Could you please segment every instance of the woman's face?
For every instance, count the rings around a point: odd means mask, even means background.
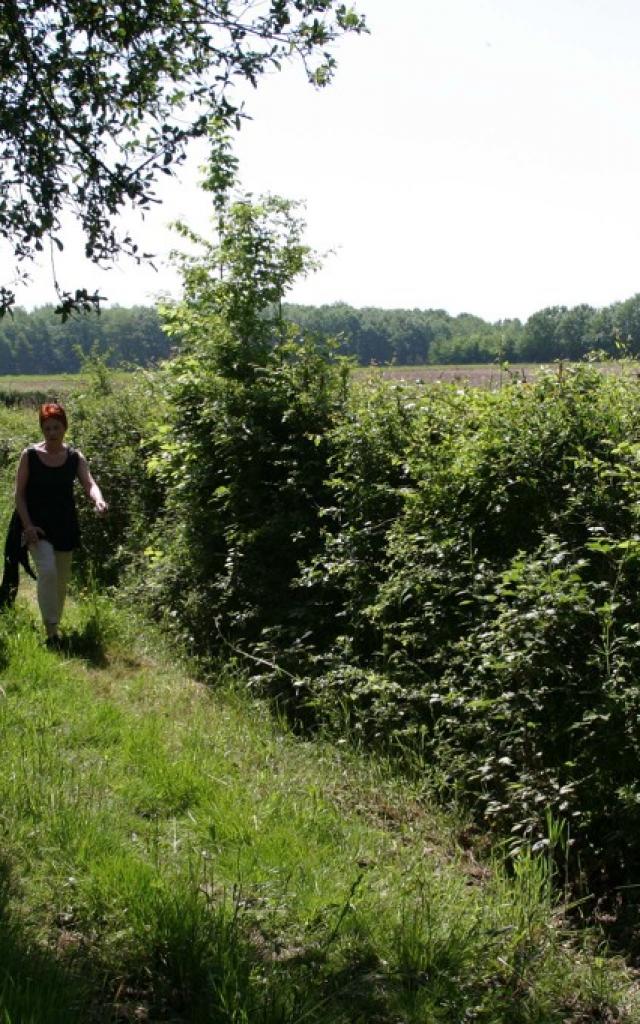
[[[49,444],[55,446],[62,443],[65,432],[65,427],[61,421],[52,417],[47,417],[42,425],[42,431],[45,441]]]

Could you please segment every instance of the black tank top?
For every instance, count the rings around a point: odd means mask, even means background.
[[[77,475],[79,458],[77,452],[69,446],[66,460],[60,467],[51,467],[44,464],[34,447],[27,448],[29,473],[26,488],[26,502],[31,522],[45,531],[45,537],[57,551],[69,551],[79,546],[80,536],[77,514],[73,492],[74,482]]]

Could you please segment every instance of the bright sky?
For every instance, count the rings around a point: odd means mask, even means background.
[[[636,54],[640,30],[640,4],[633,0],[356,0],[356,7],[366,15],[372,35],[345,39],[338,48],[339,68],[334,84],[319,93],[307,86],[301,69],[291,68],[261,84],[247,99],[254,120],[243,127],[236,144],[244,186],[256,192],[269,191],[305,201],[309,243],[322,250],[333,249],[322,270],[295,288],[288,299],[310,304],[344,301],[356,306],[443,308],[453,314],[471,312],[490,320],[527,315],[549,304],[602,306],[640,292],[640,63]],[[202,231],[209,199],[196,188],[196,159],[163,193],[167,200],[145,224],[141,241],[158,254],[159,273],[124,262],[111,272],[80,270],[71,239],[56,267],[62,285],[98,287],[111,303],[151,303],[159,291],[176,289],[175,275],[165,266],[166,255],[179,241],[163,226],[179,216]],[[17,299],[28,306],[54,300],[50,271],[45,269]]]

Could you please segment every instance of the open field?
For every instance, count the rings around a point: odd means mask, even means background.
[[[492,364],[463,364],[396,366],[388,365],[357,367],[354,372],[359,380],[388,380],[393,382],[411,384],[455,384],[493,389],[502,387],[514,380],[526,382],[534,380],[542,371],[552,369],[562,372],[562,368],[572,365],[567,363],[542,364],[538,363],[510,364],[507,368]],[[86,386],[88,379],[85,374],[52,374],[48,375],[0,375],[0,404],[11,405],[34,405],[41,401],[52,400],[66,401],[73,392]],[[629,373],[635,375],[640,371],[636,362],[612,362],[597,364],[602,373]],[[118,380],[125,380],[129,371],[110,371],[110,379],[117,384]]]
[[[74,374],[52,374],[48,375],[0,375],[0,387],[4,390],[28,391],[35,390],[43,390],[71,388],[76,387],[86,379],[82,375]]]
[[[506,368],[493,364],[461,364],[406,366],[383,366],[357,367],[356,374],[360,379],[381,379],[410,384],[439,383],[467,385],[493,389],[501,387],[515,380],[526,382],[534,380],[541,372],[551,369],[560,372],[568,366],[580,364],[559,363],[529,363],[511,364]],[[611,361],[597,364],[598,369],[605,373],[638,373],[638,365],[634,363],[624,363]]]
[[[80,374],[6,375],[0,375],[0,405],[12,406],[27,405],[33,406],[45,401],[58,401],[65,402],[69,396],[87,386],[90,378],[85,374]],[[117,384],[128,376],[128,371],[110,371],[109,376],[110,382]]]
[[[23,376],[0,377],[0,404],[6,407],[37,406],[46,401],[53,401],[66,402],[70,393],[78,389],[81,384],[81,378],[73,375],[64,375],[44,377],[24,375]]]

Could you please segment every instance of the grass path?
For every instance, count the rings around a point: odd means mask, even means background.
[[[150,632],[139,634],[131,617],[96,599],[70,609],[71,653],[55,654],[42,648],[29,605],[0,617],[1,686],[0,701],[0,1020],[4,1024],[88,1024],[105,1021],[165,1021],[216,1024],[439,1024],[565,1024],[640,1020],[640,1004],[633,977],[588,937],[571,934],[552,890],[546,859],[523,855],[509,877],[499,863],[481,865],[455,843],[451,824],[430,807],[419,787],[395,780],[384,764],[358,756],[341,744],[303,741],[272,720],[265,708],[223,682],[206,688],[160,652]]]

